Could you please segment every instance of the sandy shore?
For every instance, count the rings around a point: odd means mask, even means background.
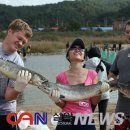
[[[46,107],[40,106],[34,106],[36,107],[32,106],[17,106],[17,111],[20,112],[18,111],[23,110],[29,112],[33,114],[35,112],[41,112],[39,113],[47,112],[48,114],[48,125],[50,129],[50,130],[54,130],[53,126],[51,122],[51,118],[56,112],[60,112],[62,110],[60,108],[55,105],[50,105],[52,106],[44,106]],[[109,114],[114,113],[115,109],[115,103],[111,103],[109,102],[108,106],[107,111]],[[107,126],[107,130],[108,130],[113,127],[112,123],[110,126]],[[99,130],[99,125],[97,125],[96,126],[97,130]],[[98,120],[98,117],[96,117],[96,120]],[[30,130],[29,126],[27,130]],[[95,123],[97,124],[99,122]],[[96,110],[97,112],[97,109]]]

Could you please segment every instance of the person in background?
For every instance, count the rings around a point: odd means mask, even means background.
[[[25,58],[27,53],[26,47],[24,47],[23,46],[22,51],[23,58]]]
[[[17,77],[16,82],[0,74],[0,130],[18,130],[17,126],[16,126],[9,124],[8,123],[6,120],[7,115],[11,112],[16,112],[16,99],[20,92],[22,92],[27,85],[31,78],[31,73],[30,73],[27,71],[21,70],[23,71],[19,71]],[[20,49],[27,43],[29,39],[32,35],[32,30],[27,23],[20,19],[15,19],[15,20],[11,22],[7,30],[6,36],[2,43],[2,45],[0,48],[0,59],[4,60],[8,60],[22,66],[24,66],[24,64],[21,58],[17,52]],[[12,117],[12,120],[15,121],[15,118],[17,117]]]
[[[31,45],[28,45],[26,49],[28,54],[32,53],[31,52]]]
[[[103,62],[102,63],[100,49],[97,47],[93,47],[89,49],[87,53],[88,58],[86,62],[85,60],[85,65],[86,69],[92,69],[96,71],[98,75],[97,76],[99,80],[99,81],[104,82],[108,80],[107,76],[107,72],[106,67]],[[103,120],[106,114],[107,107],[109,98],[110,98],[109,91],[108,91],[102,94],[100,102],[98,104],[99,113],[102,113],[103,115]],[[100,130],[106,130],[106,122],[102,125],[100,125]],[[97,105],[93,105],[92,103],[92,109],[94,113],[96,106]],[[100,120],[100,115],[99,117],[99,122]]]
[[[83,41],[79,38],[78,38],[74,40],[70,46],[66,54],[66,57],[70,64],[70,68],[68,70],[64,71],[63,71],[56,76],[56,79],[57,83],[65,85],[75,85],[83,83],[85,88],[88,85],[95,84],[98,82],[97,75],[96,71],[83,68],[83,62],[85,58],[85,46]],[[91,104],[96,105],[100,100],[100,96],[96,96],[91,98],[77,101],[64,101],[59,98],[60,96],[60,92],[57,90],[52,90],[49,95],[50,95],[50,98],[62,109],[62,113],[70,113],[74,116],[73,117],[72,125],[57,125],[56,130],[95,130],[95,125],[89,125],[86,121],[86,125],[81,125],[80,122],[76,125],[73,124],[73,123],[75,119],[75,115],[76,113],[80,113],[83,117],[86,114],[91,114],[92,112]],[[63,121],[59,122],[59,124],[63,123]]]
[[[69,46],[69,42],[67,42],[66,45],[66,52],[68,50]]]
[[[122,43],[119,43],[119,47],[118,50],[120,51],[122,48]]]
[[[113,43],[113,45],[112,50],[116,52],[116,43]]]
[[[101,59],[101,60],[104,64],[106,68],[107,74],[108,76],[109,72],[110,68],[111,68],[112,64],[106,61]]]
[[[117,54],[113,64],[112,65],[112,66],[109,73],[109,78],[112,79],[112,78],[114,79],[118,79],[119,83],[121,83],[125,84],[130,83],[130,46],[127,47],[129,48],[122,49],[122,50],[117,53],[119,54]],[[128,98],[123,94],[120,92],[118,92],[118,98],[116,106],[116,110],[115,111],[116,113],[120,112],[124,113],[124,117],[121,117],[125,120],[124,121],[121,125],[115,125],[115,130],[126,130],[130,129],[130,121],[129,123],[130,115],[130,98]],[[126,22],[125,29],[125,34],[128,44],[130,44],[130,20]]]

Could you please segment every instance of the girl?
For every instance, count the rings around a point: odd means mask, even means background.
[[[70,66],[69,70],[64,71],[57,75],[56,77],[57,83],[59,83],[65,85],[75,85],[79,84],[84,83],[85,87],[87,87],[87,85],[95,84],[98,82],[97,75],[96,71],[92,70],[88,70],[84,68],[83,67],[83,62],[85,58],[85,46],[82,40],[78,38],[74,40],[67,51],[66,57],[69,62],[70,62]],[[61,93],[57,90],[52,90],[49,95],[50,95],[50,97],[56,104],[57,105],[62,108],[63,117],[62,119],[64,118],[64,114],[66,113],[73,114],[72,119],[69,124],[65,123],[64,122],[63,124],[64,120],[58,122],[58,124],[56,128],[56,130],[95,130],[95,125],[89,125],[86,123],[85,125],[81,125],[81,124],[79,121],[77,125],[74,125],[75,117],[76,113],[80,113],[82,115],[87,114],[91,114],[92,112],[91,104],[96,105],[100,100],[100,96],[98,96],[87,99],[76,101],[64,101],[60,99],[59,100],[60,94]]]

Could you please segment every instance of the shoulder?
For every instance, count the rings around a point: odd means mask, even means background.
[[[126,48],[121,50],[116,54],[119,55],[125,54],[130,52],[130,48]]]
[[[65,73],[67,72],[65,71],[64,71],[60,72],[60,73],[56,75],[56,81],[57,79],[60,83],[60,81],[64,81],[64,80],[66,77]]]
[[[88,76],[89,76],[93,79],[97,76],[97,72],[95,70],[89,69],[88,70]]]
[[[20,55],[16,52],[14,55],[14,62],[19,65],[22,66],[24,66],[24,63]]]
[[[96,67],[100,62],[101,61],[98,57],[94,57],[89,59],[85,62],[86,66],[90,67],[88,66],[91,66]]]

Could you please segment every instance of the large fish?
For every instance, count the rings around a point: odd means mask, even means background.
[[[52,89],[58,89],[60,92],[61,96],[60,98],[66,101],[75,101],[89,98],[100,94],[109,90],[110,89],[123,90],[123,91],[125,94],[125,95],[130,97],[130,93],[129,95],[130,90],[128,85],[124,92],[124,86],[122,89],[123,84],[119,87],[117,87],[118,85],[118,81],[115,80],[110,82],[109,81],[110,87],[108,87],[102,86],[102,82],[100,82],[94,85],[85,86],[82,84],[77,85],[73,85],[67,86],[55,83],[53,83],[49,82],[46,78],[39,74],[34,71],[31,70],[24,67],[22,67],[13,63],[13,62],[2,60],[0,58],[0,72],[4,75],[11,79],[16,80],[17,75],[19,70],[28,70],[32,75],[32,77],[29,83],[33,85],[38,86],[39,89],[44,92],[48,94]]]

